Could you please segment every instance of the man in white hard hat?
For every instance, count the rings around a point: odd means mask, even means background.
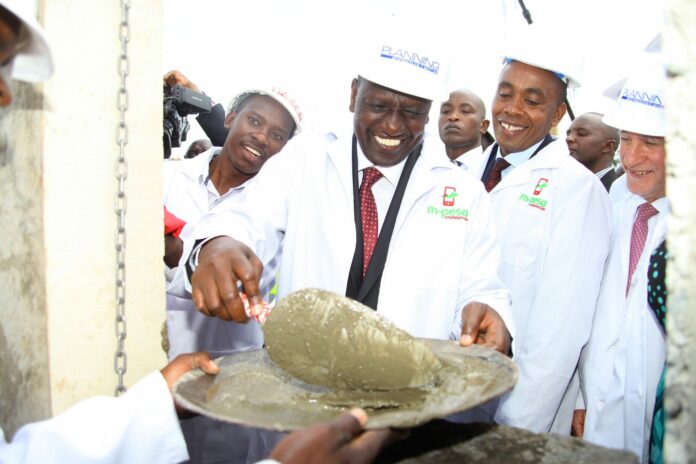
[[[520,371],[518,383],[510,393],[502,398],[495,416],[497,422],[538,432],[555,431],[569,435],[573,404],[561,409],[561,403],[574,372],[582,348],[588,339],[594,311],[594,306],[609,245],[610,213],[607,193],[597,178],[569,155],[565,142],[550,136],[550,129],[557,125],[565,113],[567,87],[578,85],[574,62],[567,56],[544,52],[547,35],[532,35],[513,44],[518,47],[507,54],[492,105],[492,124],[497,142],[487,150],[489,158],[482,180],[490,194],[502,251],[501,278],[511,291],[513,314],[517,330],[514,358]]]
[[[664,103],[665,69],[659,62],[641,67],[621,85],[608,90],[608,95],[617,99],[617,108],[603,118],[603,122],[620,130],[620,157],[626,173],[614,183],[625,183],[626,189],[614,206],[611,250],[602,282],[591,337],[583,352],[579,367],[582,395],[586,410],[577,410],[573,426],[577,435],[599,445],[629,450],[634,453],[644,462],[659,462],[651,452],[661,452],[657,443],[651,451],[650,440],[660,438],[661,377],[666,359],[665,317],[667,297],[664,278],[666,247],[665,242],[670,206],[666,197],[665,148],[666,120]]]
[[[175,381],[191,369],[200,368],[211,375],[219,370],[206,352],[179,356],[160,371],[155,371],[136,384],[123,396],[118,398],[96,397],[85,400],[52,419],[25,425],[16,433],[12,442],[7,443],[0,423],[0,463],[70,463],[74,464],[99,462],[146,463],[159,463],[168,464],[186,461],[189,456],[182,436],[170,391]],[[362,434],[368,417],[362,410],[353,410],[326,424],[319,424],[289,436],[273,453],[274,458],[286,464],[316,462],[353,462],[357,459],[370,462],[388,438],[387,433],[371,432]],[[11,78],[37,82],[50,77],[53,69],[50,51],[41,28],[29,12],[24,9],[27,5],[25,1],[0,0],[0,108],[9,107],[12,101]]]
[[[283,90],[277,87],[247,89],[232,98],[224,123],[228,131],[223,147],[212,147],[194,159],[175,161],[164,161],[164,206],[168,211],[187,223],[178,239],[184,242],[200,218],[207,212],[235,208],[266,162],[280,151],[293,136],[301,131],[302,112],[296,102]],[[179,283],[185,276],[182,267],[179,280],[175,277],[169,285],[167,295],[167,321],[168,355],[170,360],[183,353],[207,351],[215,358],[238,351],[258,350],[264,345],[260,324],[239,324],[205,316],[197,311],[190,298],[182,292]],[[248,448],[248,428],[199,416],[181,422],[192,461],[208,462],[207,456],[212,456],[215,461],[224,460],[231,463],[245,462]],[[178,268],[167,271],[176,275]]]
[[[236,283],[240,280],[245,293],[257,304],[264,292],[259,283],[267,264],[280,259],[279,299],[297,289],[314,286],[359,300],[414,336],[458,340],[461,344],[484,343],[507,354],[510,344],[509,294],[497,276],[499,257],[489,202],[482,186],[442,155],[441,145],[422,140],[432,102],[443,101],[445,62],[436,49],[405,27],[369,44],[351,87],[349,108],[353,115],[353,129],[347,132],[299,135],[266,164],[246,193],[244,203],[235,211],[216,216],[194,232],[195,239],[208,240],[189,259],[194,303],[204,314],[241,322],[247,320]]]

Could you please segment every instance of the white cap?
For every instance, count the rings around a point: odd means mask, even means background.
[[[22,24],[19,35],[17,53],[13,65],[13,78],[19,80],[30,82],[40,82],[50,77],[54,70],[50,49],[42,29],[36,20],[30,6],[32,2],[24,0],[0,0],[0,4],[16,16]]]
[[[439,102],[448,99],[447,84],[451,62],[431,37],[423,31],[419,34],[418,29],[403,25],[393,24],[380,31],[380,35],[371,39],[362,51],[357,63],[359,76],[381,86],[423,99]]]
[[[296,127],[294,132],[294,136],[300,133],[302,128],[301,126],[303,115],[297,102],[285,91],[277,87],[272,87],[267,89],[249,89],[241,92],[232,98],[228,107],[228,112],[236,111],[240,104],[249,97],[253,95],[265,95],[271,97],[283,106],[288,112],[294,121]]]
[[[581,86],[579,79],[583,63],[583,53],[578,44],[572,40],[567,40],[566,34],[560,31],[543,29],[538,26],[526,26],[522,29],[518,30],[507,38],[503,62],[507,63],[512,60],[520,62],[552,72],[570,88],[576,88]]]
[[[665,91],[666,77],[665,66],[656,59],[650,59],[650,55],[646,55],[645,62],[628,77],[617,82],[604,91],[604,95],[617,101],[616,108],[602,118],[603,123],[619,129],[650,136],[664,137],[666,133]]]

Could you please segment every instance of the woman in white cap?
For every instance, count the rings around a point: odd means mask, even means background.
[[[643,66],[620,85],[613,87],[613,96],[618,102],[615,110],[603,117],[603,123],[621,130],[620,157],[626,173],[614,183],[620,194],[613,206],[613,223],[611,248],[600,290],[590,339],[583,351],[579,367],[584,408],[575,411],[574,426],[576,434],[595,444],[632,451],[646,464],[659,455],[660,445],[655,446],[656,455],[651,455],[650,440],[656,441],[661,436],[660,417],[661,395],[658,387],[666,359],[666,337],[664,324],[666,296],[664,281],[665,239],[670,208],[666,195],[665,148],[666,120],[664,103],[665,71],[660,63],[651,63]]]

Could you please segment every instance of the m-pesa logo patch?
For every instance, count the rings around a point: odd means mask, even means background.
[[[520,195],[519,200],[527,204],[532,207],[545,211],[547,204],[547,200],[539,198],[543,191],[548,185],[549,180],[546,178],[540,178],[535,186],[531,197],[524,193]]]
[[[468,209],[455,208],[456,197],[460,194],[456,193],[456,188],[451,186],[445,186],[442,196],[442,209],[435,206],[430,206],[426,209],[428,214],[438,215],[442,218],[445,219],[468,220]]]
[[[453,207],[455,204],[455,199],[458,195],[455,187],[447,186],[444,189],[442,206]]]

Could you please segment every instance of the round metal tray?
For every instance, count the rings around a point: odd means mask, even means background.
[[[418,426],[434,419],[465,411],[497,397],[512,389],[517,380],[517,368],[510,359],[495,351],[480,346],[462,347],[456,342],[421,338],[444,364],[436,383],[426,388],[383,392],[367,392],[351,390],[334,390],[304,383],[290,376],[273,364],[265,350],[235,353],[217,359],[221,371],[216,375],[209,375],[197,370],[185,374],[174,386],[174,399],[184,408],[221,421],[280,431],[290,431],[335,418],[339,413],[354,406],[362,406],[369,414],[368,429],[391,427],[401,428]]]

